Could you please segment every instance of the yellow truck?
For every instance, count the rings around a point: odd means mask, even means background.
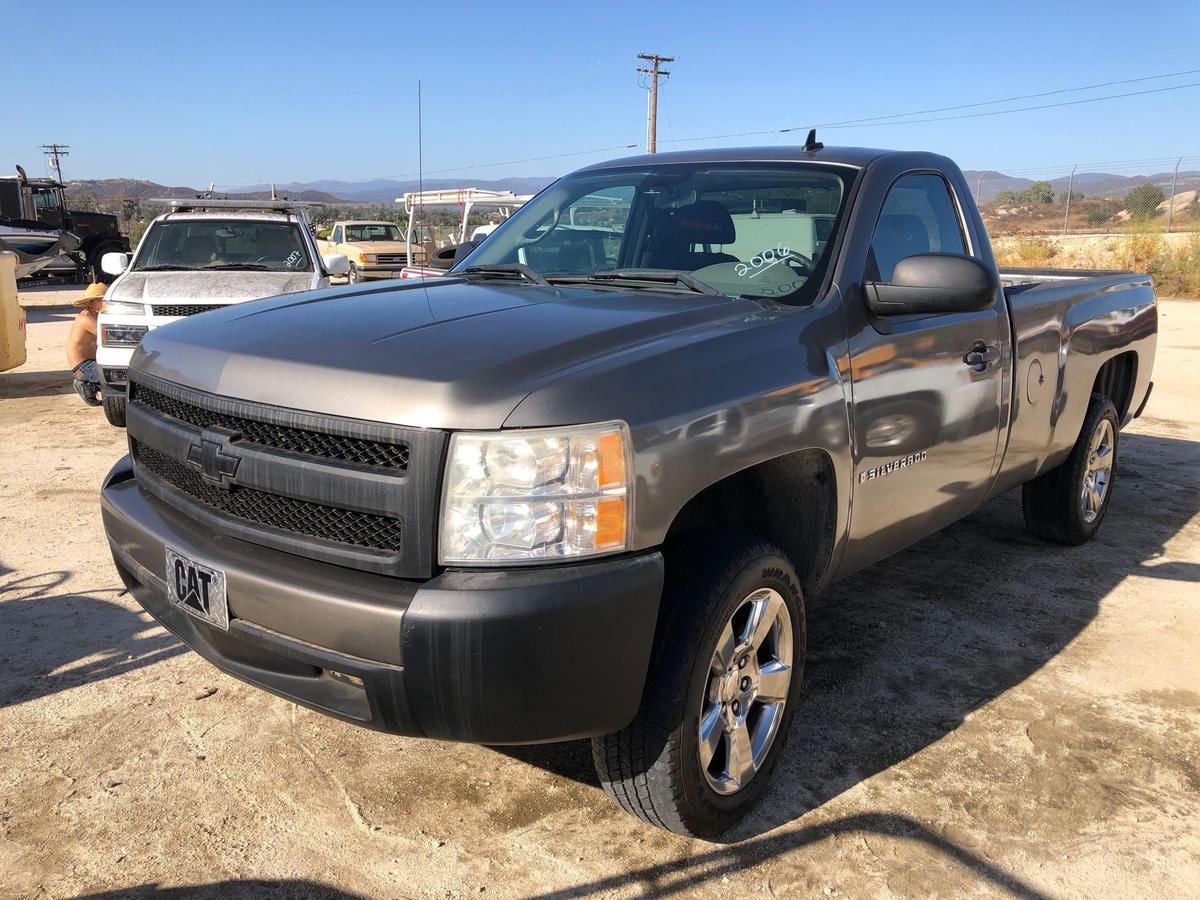
[[[411,249],[398,225],[387,221],[348,220],[335,222],[327,237],[317,241],[321,254],[341,254],[346,256],[350,263],[348,279],[352,285],[370,279],[384,279],[399,278],[402,269],[411,263],[420,264],[424,262],[425,252],[418,244]]]

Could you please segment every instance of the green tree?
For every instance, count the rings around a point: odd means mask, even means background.
[[[1125,196],[1125,208],[1130,214],[1134,220],[1143,221],[1153,218],[1156,214],[1158,205],[1164,201],[1165,197],[1162,190],[1157,185],[1146,183],[1135,188]]]
[[[1021,191],[1017,195],[1020,202],[1032,204],[1050,204],[1054,202],[1055,194],[1051,184],[1047,181],[1037,181]]]

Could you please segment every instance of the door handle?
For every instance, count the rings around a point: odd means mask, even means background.
[[[971,367],[977,372],[984,372],[989,365],[1000,358],[1000,351],[997,347],[985,344],[982,340],[976,340],[962,358],[964,363]]]

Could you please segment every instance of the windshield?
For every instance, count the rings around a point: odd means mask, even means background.
[[[403,241],[403,236],[396,225],[383,223],[367,223],[363,224],[351,224],[346,226],[345,242],[396,241]]]
[[[680,164],[581,172],[563,178],[528,203],[455,268],[461,270],[470,267],[523,264],[548,279],[588,277],[603,272],[651,269],[686,273],[729,296],[769,297],[805,303],[815,295],[828,262],[830,244],[855,170],[849,168],[809,164],[708,163]]]
[[[186,270],[237,269],[288,272],[312,272],[312,263],[298,224],[286,222],[259,222],[240,220],[160,221],[149,230],[138,253],[135,270]]]

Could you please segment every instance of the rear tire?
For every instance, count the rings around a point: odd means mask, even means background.
[[[798,578],[779,548],[751,536],[731,535],[694,540],[667,552],[667,576],[660,619],[641,707],[633,722],[619,732],[592,739],[593,759],[604,790],[619,807],[649,823],[685,835],[714,838],[738,823],[761,798],[783,751],[799,697],[804,659],[804,609]],[[761,643],[745,639],[761,632]]]
[[[107,421],[112,425],[116,427],[122,428],[126,427],[126,398],[123,396],[108,396],[102,396],[102,404]]]
[[[1119,439],[1119,418],[1113,402],[1103,394],[1093,392],[1080,434],[1070,455],[1062,464],[1025,484],[1022,491],[1023,516],[1031,533],[1044,540],[1067,545],[1079,545],[1092,538],[1100,526],[1108,509],[1116,479]]]

